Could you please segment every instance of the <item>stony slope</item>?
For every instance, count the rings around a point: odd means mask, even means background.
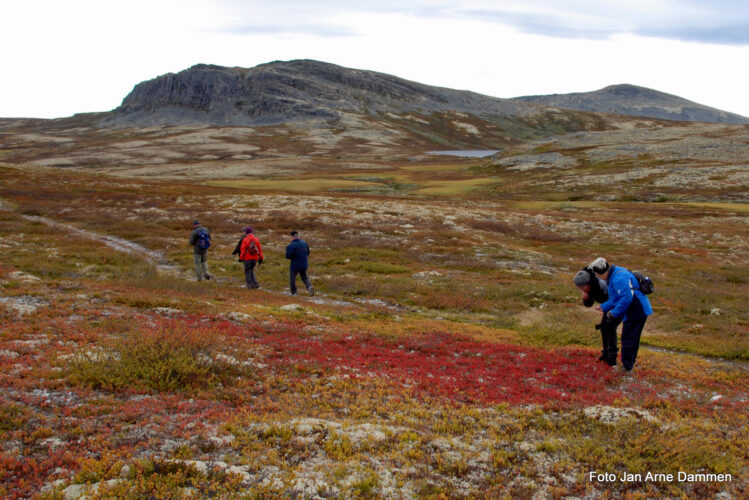
[[[532,103],[569,109],[608,113],[613,113],[670,120],[743,124],[749,124],[749,118],[695,103],[677,96],[638,86],[627,84],[609,86],[597,91],[591,92],[518,97],[514,100],[519,102]]]
[[[313,119],[337,120],[345,112],[365,115],[412,111],[429,114],[442,111],[456,111],[485,116],[525,116],[535,113],[535,106],[520,102],[490,97],[474,93],[430,86],[371,71],[358,70],[310,60],[298,60],[286,62],[274,62],[247,69],[200,64],[175,74],[167,74],[137,85],[106,122],[117,125],[148,125],[205,123],[216,125],[268,125]]]

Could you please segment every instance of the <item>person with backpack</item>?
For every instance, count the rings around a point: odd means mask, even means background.
[[[193,230],[190,237],[189,244],[194,247],[194,261],[197,280],[199,281],[212,279],[212,276],[208,273],[207,264],[207,251],[211,244],[211,238],[209,230],[201,225],[198,220],[194,220],[193,225]]]
[[[653,313],[651,305],[644,292],[649,293],[652,289],[652,282],[643,275],[642,282],[638,278],[639,273],[633,273],[623,267],[611,265],[604,258],[599,257],[588,266],[597,276],[606,281],[608,288],[608,300],[596,308],[604,313],[604,322],[607,328],[611,328],[615,331],[619,323],[623,323],[621,337],[621,358],[623,370],[628,373],[633,369],[638,352],[641,336],[647,317]]]
[[[608,287],[605,281],[597,277],[589,267],[585,267],[574,276],[573,281],[582,293],[583,305],[589,308],[595,303],[605,303],[608,299]],[[596,325],[596,329],[601,331],[602,343],[602,351],[598,361],[603,361],[611,366],[615,366],[618,352],[616,332],[616,328],[611,328],[612,324],[604,320],[605,313],[602,313],[602,318],[600,323]]]
[[[263,264],[263,255],[261,245],[258,238],[255,235],[251,227],[245,227],[245,236],[241,241],[239,248],[239,261],[243,263],[246,283],[248,289],[256,289],[260,288],[255,275],[255,267]]]
[[[290,233],[292,240],[286,249],[286,258],[290,260],[290,289],[291,295],[297,295],[296,278],[298,273],[309,293],[311,297],[314,295],[314,290],[307,276],[308,264],[308,255],[311,253],[309,247],[305,241],[300,239],[297,231],[293,231]]]

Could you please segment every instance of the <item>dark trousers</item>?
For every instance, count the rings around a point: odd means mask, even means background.
[[[634,297],[631,304],[626,313],[626,319],[623,324],[621,338],[621,354],[622,364],[625,369],[631,370],[635,363],[639,347],[641,336],[647,317],[644,313],[641,303],[637,297]]]
[[[243,260],[244,269],[246,284],[249,289],[258,288],[259,286],[256,277],[255,272],[255,268],[257,264],[258,260]]]
[[[617,332],[618,322],[607,322],[605,318],[605,314],[604,312],[601,322],[602,352],[602,359],[612,366],[615,366],[618,352],[617,341]]]
[[[298,270],[290,269],[290,288],[291,294],[297,294],[296,277],[298,273],[307,289],[309,290],[311,286],[310,282],[307,275],[307,270]]]

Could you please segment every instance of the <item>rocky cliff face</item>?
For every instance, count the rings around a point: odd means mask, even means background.
[[[487,116],[520,116],[532,114],[536,107],[526,103],[490,97],[470,92],[428,86],[381,73],[351,69],[310,60],[269,63],[252,68],[231,68],[201,64],[175,74],[169,74],[138,84],[106,121],[116,125],[151,125],[205,123],[220,125],[267,125],[311,119],[333,120],[347,112],[368,115],[390,112],[416,111],[428,114],[437,111],[455,111]]]
[[[749,118],[695,103],[673,95],[634,85],[623,84],[610,86],[594,92],[521,97],[514,99],[521,102],[532,103],[569,109],[620,114],[671,120],[684,121],[749,124]]]

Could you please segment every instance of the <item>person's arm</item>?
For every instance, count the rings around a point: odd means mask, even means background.
[[[595,300],[588,294],[587,293],[583,292],[582,301],[584,306],[587,307],[591,307],[595,302]]]
[[[256,245],[258,250],[259,256],[258,264],[262,264],[264,258],[263,255],[261,244],[259,240],[260,239],[256,239]]]
[[[623,317],[631,303],[634,295],[631,289],[629,277],[627,273],[621,272],[611,281],[609,288],[609,295],[611,296],[613,291],[616,296],[616,301],[609,300],[605,304],[610,304],[610,307],[606,308],[602,307],[603,312],[609,312],[612,317],[619,319]]]
[[[190,236],[189,243],[192,247],[193,246],[196,244],[197,233],[194,229]]]
[[[243,241],[244,241],[244,237],[242,237],[238,242],[233,252],[232,251],[232,255],[235,255],[240,254],[241,250],[241,246]]]
[[[286,247],[286,251],[285,258],[288,259],[292,259],[293,255],[293,244],[294,243],[290,244]]]
[[[308,255],[310,255],[310,250],[308,245],[305,241],[306,253]]]

